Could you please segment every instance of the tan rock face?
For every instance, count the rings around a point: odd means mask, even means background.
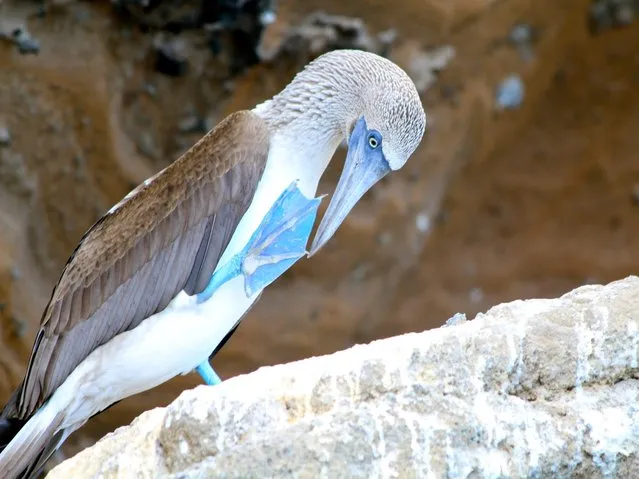
[[[166,408],[152,410],[54,469],[47,478],[134,477],[314,477],[632,477],[639,467],[638,365],[639,345],[639,278],[632,277],[604,286],[584,286],[557,299],[538,299],[502,304],[460,325],[390,338],[330,355],[258,370],[213,387],[202,386],[186,392]]]
[[[590,37],[586,31],[587,0],[564,5],[550,0],[426,2],[361,0],[356,2],[286,2],[264,42],[275,49],[302,17],[319,6],[331,13],[362,17],[371,37],[393,26],[399,34],[389,56],[417,76],[427,62],[420,56],[436,47],[451,47],[455,54],[423,97],[431,125],[425,141],[408,165],[365,197],[319,257],[301,262],[270,288],[214,362],[224,378],[264,366],[337,351],[359,342],[437,326],[457,310],[472,314],[513,298],[555,296],[590,280],[610,281],[636,271],[637,208],[630,199],[639,175],[635,129],[637,104],[635,51],[638,29],[628,28]],[[113,16],[110,2],[68,2],[45,16],[31,16],[26,25],[42,46],[38,56],[19,55],[11,43],[0,41],[0,127],[10,131],[10,145],[0,145],[0,301],[8,306],[1,313],[0,400],[4,400],[21,379],[42,310],[66,260],[86,228],[133,187],[177,157],[203,134],[201,130],[235,109],[250,107],[280,90],[308,59],[306,55],[283,55],[226,83],[227,58],[213,58],[202,39],[192,32],[184,34],[191,68],[184,77],[172,78],[153,72],[152,36]],[[96,418],[69,440],[66,451],[72,452],[137,416],[141,411],[171,402],[181,390],[200,383],[194,374],[123,402]],[[502,78],[517,71],[525,82],[526,98],[520,111],[493,112],[494,89]],[[505,39],[515,22],[530,22],[539,32],[529,63]],[[0,8],[0,28],[23,20],[25,2],[3,2]],[[339,154],[320,188],[331,193],[341,166]]]

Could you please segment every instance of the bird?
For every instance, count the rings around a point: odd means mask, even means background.
[[[299,71],[282,91],[251,109],[231,113],[174,162],[136,187],[88,229],[69,258],[45,308],[23,379],[0,413],[0,478],[36,478],[52,454],[87,420],[121,400],[154,387],[180,375],[198,372],[207,385],[221,382],[209,362],[230,337],[265,289],[304,255],[311,259],[330,239],[359,200],[386,175],[402,168],[420,145],[428,122],[418,91],[407,73],[392,61],[370,52],[344,49],[321,54]],[[318,183],[340,144],[346,141],[347,152],[343,170],[308,250],[307,246],[323,196],[317,196]]]

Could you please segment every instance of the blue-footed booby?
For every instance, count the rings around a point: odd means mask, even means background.
[[[374,54],[352,50],[336,50],[314,59],[277,95],[252,109],[231,114],[172,164],[134,189],[88,230],[66,264],[43,315],[24,378],[0,414],[0,478],[34,477],[57,448],[91,417],[124,398],[152,388],[176,376],[197,370],[209,385],[219,381],[208,361],[225,342],[264,289],[304,254],[321,198],[316,197],[319,180],[340,143],[346,138],[348,151],[341,177],[307,254],[314,255],[331,237],[362,195],[389,172],[401,169],[420,143],[426,127],[426,116],[414,84],[398,65]]]

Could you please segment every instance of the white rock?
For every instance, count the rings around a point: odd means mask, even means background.
[[[150,411],[52,470],[48,478],[268,477],[327,478],[350,477],[373,478],[616,477],[632,477],[639,469],[639,383],[637,376],[639,301],[639,278],[633,277],[604,286],[584,286],[556,300],[536,299],[499,305],[472,320],[454,326],[382,340],[326,356],[268,368],[225,381],[222,385],[185,391],[171,406]]]

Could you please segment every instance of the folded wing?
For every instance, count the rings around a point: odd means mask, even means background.
[[[268,157],[269,137],[266,125],[253,113],[245,111],[232,114],[175,162],[157,175],[137,188],[109,213],[100,219],[84,236],[68,261],[43,315],[24,380],[3,411],[0,417],[26,419],[38,409],[92,351],[118,334],[135,328],[144,319],[161,310],[183,289],[191,295],[204,289],[236,227],[251,202]]]

